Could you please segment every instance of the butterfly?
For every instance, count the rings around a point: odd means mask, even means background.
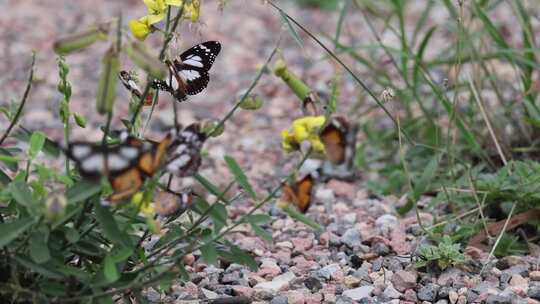
[[[319,135],[322,142],[324,144],[326,157],[333,165],[340,165],[347,162],[352,156],[354,148],[350,138],[357,135],[352,133],[349,124],[345,118],[340,116],[335,116],[330,118],[327,124],[322,129]]]
[[[201,150],[203,145],[207,138],[206,134],[202,132],[199,124],[194,123],[177,132],[176,136],[173,137],[168,153],[169,157],[164,167],[167,172],[174,174],[180,177],[185,177],[194,175],[197,171],[201,163]]]
[[[140,100],[141,99],[143,94],[137,83],[137,79],[135,77],[133,73],[129,72],[123,70],[119,72],[118,76],[125,88],[130,91],[133,96]],[[149,106],[151,106],[153,102],[153,94],[149,93],[146,97],[144,103],[144,105]]]
[[[296,181],[292,186],[287,183],[283,183],[282,188],[282,195],[280,200],[289,204],[295,205],[301,212],[305,213],[309,208],[311,204],[312,198],[312,190],[314,182],[312,175],[308,174],[298,181]]]
[[[170,75],[168,81],[158,80],[154,80],[153,87],[157,89],[169,92],[179,102],[186,100],[188,95],[195,95],[201,92],[207,87],[209,80],[209,71],[221,49],[221,44],[216,41],[208,41],[194,46],[181,54],[172,60],[166,60]]]
[[[164,139],[157,143],[149,143],[133,137],[127,136],[122,136],[119,144],[108,146],[85,142],[73,142],[69,144],[65,152],[68,157],[75,161],[78,168],[83,178],[96,180],[105,175],[108,179],[114,192],[108,199],[112,202],[122,201],[129,198],[141,188],[146,178],[151,176],[160,169],[171,141],[172,135],[170,132]]]
[[[162,216],[169,216],[181,213],[191,206],[193,202],[194,192],[189,189],[179,192],[175,192],[171,190],[159,191],[155,197],[154,197],[156,213]]]

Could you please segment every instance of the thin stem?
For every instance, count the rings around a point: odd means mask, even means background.
[[[350,74],[353,78],[374,100],[378,105],[392,121],[399,132],[403,133],[404,136],[409,143],[413,142],[410,138],[404,131],[400,129],[395,118],[391,114],[389,111],[369,87],[345,64],[324,44],[302,25],[284,11],[272,1],[269,0],[268,3],[277,10],[284,16],[291,21],[303,31],[319,45]]]
[[[5,140],[9,135],[15,125],[18,121],[25,105],[31,88],[33,79],[35,62],[35,53],[32,53],[32,57],[30,71],[29,76],[27,82],[26,88],[18,108],[15,115],[12,120],[10,124],[3,135],[0,139],[0,146],[2,145]]]

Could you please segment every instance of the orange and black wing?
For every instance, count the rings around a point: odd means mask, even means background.
[[[144,179],[140,171],[136,166],[118,175],[109,178],[111,184],[114,192],[108,199],[112,202],[117,202],[125,200],[130,198],[134,194],[142,187]]]
[[[324,145],[327,159],[334,164],[338,165],[343,163],[346,157],[347,139],[348,125],[344,119],[335,117],[331,119],[328,125],[321,131],[320,136],[321,140]]]
[[[312,198],[313,179],[311,175],[308,174],[303,178],[295,183],[292,187],[288,184],[284,183],[282,187],[282,193],[281,200],[289,204],[294,204],[301,212],[305,213],[309,208],[311,204]]]

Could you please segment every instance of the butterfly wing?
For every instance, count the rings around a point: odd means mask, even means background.
[[[217,56],[221,50],[221,44],[216,41],[208,41],[203,43],[196,45],[179,55],[174,61],[175,68],[182,81],[184,82],[185,88],[184,92],[189,95],[194,95],[199,93],[207,87],[209,80],[209,72]]]
[[[201,163],[201,149],[207,137],[200,130],[200,126],[197,124],[192,124],[178,133],[171,143],[169,150],[170,157],[165,167],[168,172],[176,174],[177,176],[184,177],[193,175],[198,169]]]
[[[313,177],[309,174],[304,177],[304,178],[297,182],[295,186],[296,190],[296,204],[299,210],[304,213],[308,210],[311,204],[312,199]]]
[[[118,75],[119,78],[122,83],[127,90],[128,90],[134,95],[138,98],[140,98],[142,94],[135,80],[131,74],[129,72],[125,71],[120,71]]]
[[[112,202],[116,202],[125,200],[129,198],[134,194],[142,187],[143,183],[143,177],[137,167],[133,167],[123,173],[110,178],[111,185],[114,191],[114,193],[108,198]]]
[[[345,121],[340,118],[332,118],[329,124],[321,131],[320,136],[325,148],[326,156],[330,162],[337,165],[341,164],[345,161],[345,157],[347,145],[347,136],[348,126]]]

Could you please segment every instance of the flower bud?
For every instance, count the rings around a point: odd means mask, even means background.
[[[104,26],[105,27],[95,27],[90,29],[86,31],[63,37],[55,41],[53,45],[54,51],[58,54],[66,54],[81,50],[93,44],[98,40],[106,40],[107,38],[108,27]]]
[[[242,100],[239,106],[243,109],[246,110],[257,110],[261,108],[262,107],[264,103],[263,98],[256,94],[250,94],[243,100]]]
[[[45,217],[49,222],[53,222],[60,219],[64,216],[67,203],[66,197],[62,194],[53,194],[46,200],[45,209]]]

